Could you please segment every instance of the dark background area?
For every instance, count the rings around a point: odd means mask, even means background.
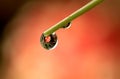
[[[24,2],[25,4],[25,0],[19,0],[21,1],[15,0],[0,0],[0,38],[2,38],[3,32],[4,29],[6,25],[15,14],[16,13],[18,8],[22,5],[23,5]]]

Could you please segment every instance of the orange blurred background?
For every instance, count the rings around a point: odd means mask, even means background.
[[[5,29],[3,34],[1,47],[2,47],[3,58],[4,60],[3,68],[5,72],[3,79],[116,79],[120,78],[119,74],[120,70],[120,43],[120,13],[119,9],[120,1],[118,0],[106,0],[102,3],[83,15],[72,21],[72,26],[68,29],[65,30],[63,29],[58,30],[56,33],[58,37],[58,44],[56,48],[52,50],[45,50],[40,44],[40,37],[43,31],[44,31],[64,18],[79,8],[86,4],[90,0],[47,0],[15,1],[11,1],[8,0],[1,2],[5,8],[1,9],[1,13],[0,14],[2,18],[1,22]]]

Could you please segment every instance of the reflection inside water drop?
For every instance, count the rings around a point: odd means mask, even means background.
[[[58,42],[57,37],[55,33],[53,33],[48,36],[44,36],[46,35],[42,34],[40,40],[42,47],[43,47],[48,50],[54,49],[56,47],[57,43]]]
[[[62,27],[66,29],[70,28],[71,24],[71,22],[67,23],[67,24]]]

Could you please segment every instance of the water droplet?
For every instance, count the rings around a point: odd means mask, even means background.
[[[67,24],[62,27],[66,29],[70,28],[71,24],[71,22],[67,23]]]
[[[58,42],[57,37],[55,33],[53,33],[48,36],[44,36],[44,34],[42,34],[40,40],[42,47],[43,47],[48,50],[54,49],[56,47],[57,43]]]

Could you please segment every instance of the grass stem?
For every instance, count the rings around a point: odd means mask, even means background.
[[[42,33],[45,35],[46,36],[47,36],[51,34],[60,28],[62,28],[65,24],[70,22],[81,15],[93,8],[97,5],[103,1],[104,0],[93,0],[91,1],[85,5],[81,8],[74,12],[70,15],[56,24],[51,27]]]

